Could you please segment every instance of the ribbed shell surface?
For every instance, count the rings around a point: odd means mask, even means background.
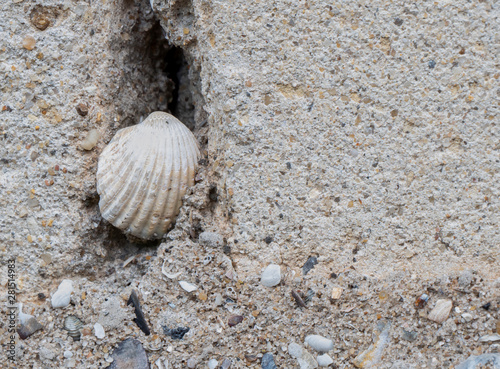
[[[194,136],[189,129],[172,115],[162,112],[153,112],[148,118],[138,125],[119,130],[115,136],[99,157],[97,176],[97,191],[100,196],[99,206],[103,218],[126,233],[144,239],[160,239],[166,232],[178,213],[182,203],[182,198],[188,187],[193,185],[199,153],[198,145]]]

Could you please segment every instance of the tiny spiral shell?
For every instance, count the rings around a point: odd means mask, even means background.
[[[81,332],[80,331],[83,326],[83,322],[77,317],[73,315],[70,315],[65,318],[64,323],[64,329],[68,331],[68,335],[72,337],[74,341],[79,341],[81,336]]]
[[[199,149],[195,138],[189,129],[172,115],[162,112],[154,112],[140,124],[120,130],[100,155],[97,173],[97,191],[100,196],[99,207],[103,218],[126,233],[145,240],[161,238],[167,231],[179,212],[182,203],[182,199],[188,188],[194,184],[194,177],[199,155]]]

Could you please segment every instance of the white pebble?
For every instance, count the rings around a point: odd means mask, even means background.
[[[333,349],[333,341],[324,337],[317,335],[310,335],[306,337],[305,342],[311,347],[316,350],[320,352],[325,352],[329,351]]]
[[[94,326],[94,332],[95,336],[99,339],[103,339],[105,336],[105,332],[103,326],[99,323],[95,323]]]
[[[210,359],[207,364],[208,368],[211,369],[215,369],[218,365],[218,361],[214,359]]]
[[[281,280],[281,275],[280,266],[275,264],[269,264],[264,270],[261,276],[261,284],[267,287],[271,287],[275,286],[279,284]]]
[[[71,351],[67,350],[65,350],[63,355],[65,358],[69,358],[73,357],[73,353]]]
[[[303,353],[303,349],[299,344],[291,342],[288,346],[288,351],[289,355],[295,358],[301,358]]]
[[[333,363],[333,359],[327,354],[322,354],[324,355],[320,355],[317,357],[317,361],[320,367],[326,367],[332,364]]]
[[[197,360],[195,358],[192,358],[188,359],[187,363],[187,367],[193,369],[191,368],[195,368],[197,364]]]
[[[97,129],[91,129],[88,133],[86,137],[81,143],[81,147],[86,150],[92,150],[96,145],[100,137],[100,135]]]
[[[51,303],[53,308],[62,308],[68,306],[70,302],[71,293],[73,292],[73,282],[70,280],[63,280],[54,294],[51,299]]]

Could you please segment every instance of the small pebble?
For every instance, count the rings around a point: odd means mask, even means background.
[[[428,315],[428,319],[434,321],[438,323],[442,323],[447,320],[452,308],[453,304],[451,300],[449,300],[441,299],[437,301],[435,306]]]
[[[65,351],[64,351],[63,355],[65,358],[69,358],[73,357],[73,353],[71,351],[67,350]]]
[[[268,352],[263,355],[261,363],[262,367],[262,369],[277,369],[272,353],[270,353]]]
[[[303,351],[303,347],[296,343],[293,343],[293,342],[288,345],[288,351],[289,355],[297,359],[302,357]]]
[[[216,248],[222,247],[224,243],[223,241],[223,237],[217,233],[213,232],[203,232],[199,234],[199,236],[198,240],[201,245],[209,247]]]
[[[332,288],[331,298],[335,300],[340,298],[342,294],[343,290],[341,287],[336,287]]]
[[[474,273],[470,270],[466,270],[462,272],[458,279],[458,283],[461,288],[466,288],[470,287],[474,277],[473,274]]]
[[[305,341],[309,346],[317,351],[322,352],[327,352],[333,349],[333,341],[324,337],[317,335],[308,335],[305,339]]]
[[[437,63],[433,60],[430,60],[428,63],[429,68],[431,69],[435,68],[436,64]]]
[[[76,106],[77,113],[81,116],[86,116],[88,113],[88,105],[83,103],[81,103]]]
[[[34,49],[36,42],[37,41],[33,38],[35,37],[29,36],[29,35],[25,37],[22,42],[22,46],[26,49],[31,51],[32,50]]]
[[[319,355],[317,358],[317,362],[319,366],[324,367],[326,367],[332,364],[333,363],[333,359],[327,354],[322,354],[324,355]]]
[[[177,339],[178,340],[183,339],[184,335],[191,329],[188,327],[179,327],[172,329],[167,328],[166,326],[162,326],[164,333],[164,334],[169,336],[173,339]]]
[[[281,280],[281,275],[280,266],[275,264],[271,264],[266,267],[262,273],[261,278],[261,284],[267,287],[271,287],[275,286],[279,284]]]
[[[140,341],[132,338],[128,338],[121,342],[114,350],[112,356],[113,360],[112,364],[107,369],[128,369],[132,368],[137,369],[149,369],[150,367],[147,355]]]
[[[402,338],[407,341],[412,342],[416,340],[418,335],[419,334],[415,331],[409,331],[403,330],[403,333]]]
[[[218,361],[214,359],[210,359],[207,364],[207,367],[210,369],[215,369],[217,367],[218,363]]]
[[[100,135],[97,129],[91,129],[87,134],[86,138],[81,142],[81,147],[87,151],[91,150],[96,146],[98,141],[100,137]]]
[[[25,324],[24,325],[23,323],[17,331],[19,335],[20,338],[24,340],[25,339],[33,334],[38,331],[43,329],[43,326],[33,317],[32,317],[27,320]]]
[[[303,273],[305,276],[309,271],[313,269],[318,262],[317,257],[313,256],[312,256],[311,257],[310,256],[304,265],[302,266]]]
[[[243,316],[239,315],[232,315],[228,320],[228,325],[231,327],[236,325],[242,322],[243,320]]]
[[[226,358],[223,362],[221,366],[221,369],[229,369],[231,367],[232,361],[230,359]]]
[[[187,367],[193,369],[191,368],[195,368],[198,362],[197,359],[193,358],[189,358],[191,359],[188,359],[187,363]]]

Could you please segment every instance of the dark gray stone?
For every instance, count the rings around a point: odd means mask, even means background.
[[[275,369],[277,368],[275,363],[274,360],[272,353],[267,353],[263,355],[261,363],[262,365],[262,369]]]
[[[114,360],[112,364],[106,368],[110,369],[150,369],[149,361],[145,351],[142,345],[138,340],[131,338],[127,338],[119,344],[114,350],[112,356]]]

